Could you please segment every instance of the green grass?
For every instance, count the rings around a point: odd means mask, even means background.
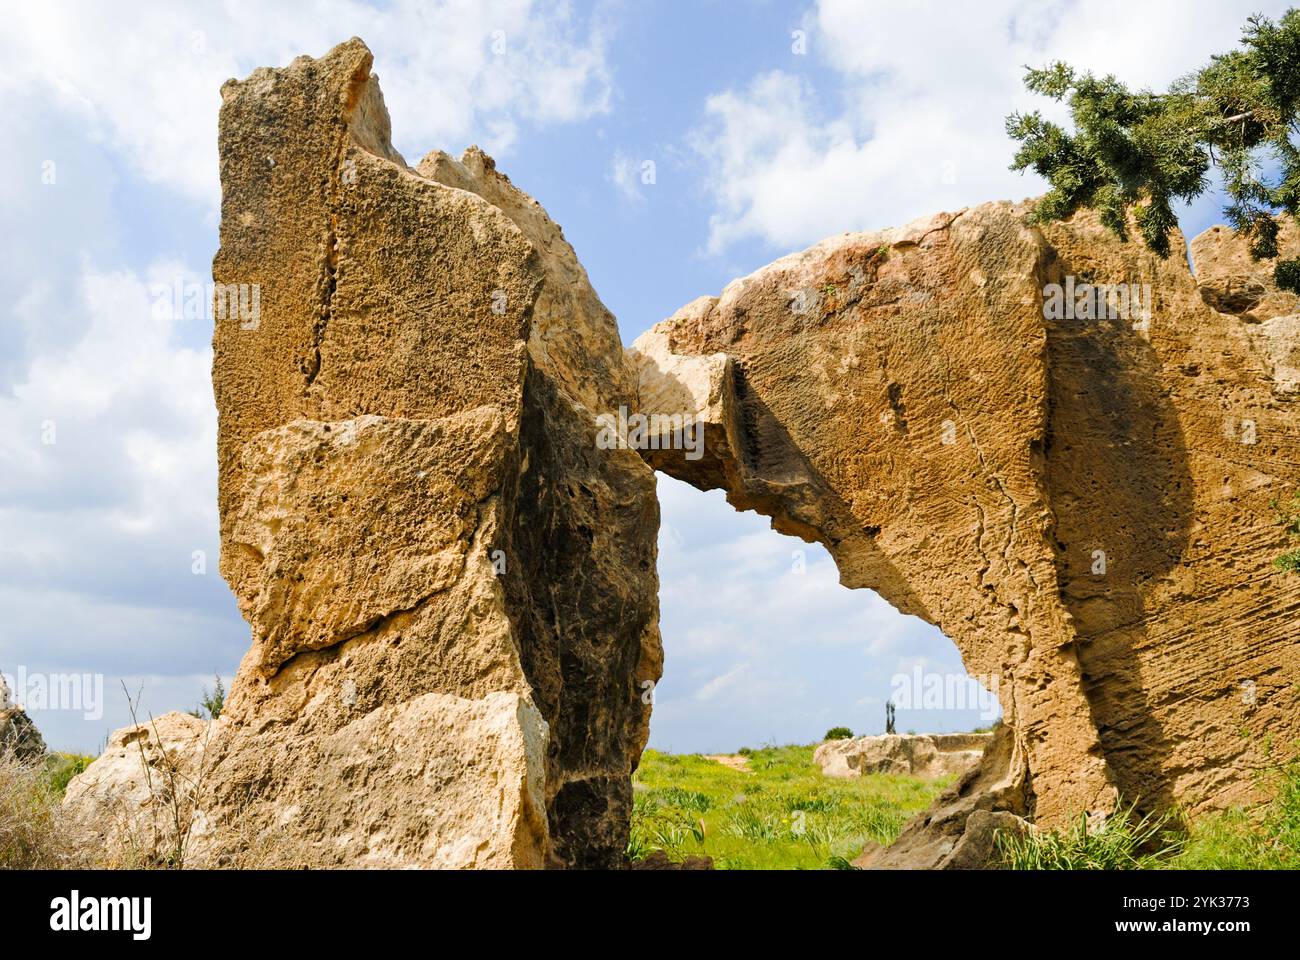
[[[925,808],[949,782],[880,774],[848,779],[826,778],[812,759],[814,746],[783,746],[738,752],[749,760],[750,772],[735,770],[698,755],[675,755],[647,749],[634,779],[634,805],[628,856],[636,861],[661,848],[674,862],[698,855],[710,856],[718,869],[845,869],[869,841],[891,843],[907,820]],[[998,838],[1002,866],[1015,869],[1300,869],[1300,762],[1298,758],[1273,769],[1266,779],[1270,801],[1255,806],[1206,815],[1189,822],[1175,814],[1139,816],[1129,807],[1092,829],[1081,819],[1057,831],[1039,831],[1022,840],[1005,835]]]
[[[740,751],[749,761],[750,772],[735,770],[698,755],[676,755],[646,750],[634,779],[634,803],[629,858],[638,860],[661,848],[674,861],[701,855],[712,857],[717,869],[839,869],[858,856],[868,841],[891,843],[905,822],[928,805],[951,780],[932,781],[880,774],[848,779],[825,778],[812,758],[815,746],[785,746]]]
[[[10,751],[0,751],[0,869],[50,869],[92,866],[90,849],[79,828],[65,817],[61,807],[63,791],[74,767],[89,759],[68,755],[52,754],[42,758],[20,760]]]
[[[49,784],[56,795],[61,798],[66,791],[67,785],[73,777],[84,771],[95,758],[91,756],[71,753],[51,753],[46,756],[44,764],[44,772]]]
[[[1062,830],[1031,832],[1022,836],[1000,831],[997,837],[997,850],[1001,866],[1006,869],[1029,870],[1116,870],[1156,868],[1175,855],[1182,842],[1170,829],[1170,814],[1138,816],[1132,807],[1122,808],[1099,825],[1090,825],[1086,816],[1080,816]]]
[[[1300,759],[1276,767],[1267,777],[1272,799],[1253,808],[1241,807],[1187,821],[1172,812],[1159,816],[1137,817],[1131,806],[1108,819],[1102,827],[1089,830],[1083,817],[1061,830],[1039,832],[1022,837],[999,834],[998,850],[1003,867],[1014,869],[1205,869],[1209,870],[1300,869]]]
[[[1268,778],[1273,800],[1254,808],[1238,808],[1201,818],[1192,824],[1180,854],[1168,865],[1185,869],[1300,869],[1300,760],[1293,760],[1275,769]]]
[[[1289,537],[1293,540],[1300,540],[1300,488],[1292,493],[1291,500],[1284,503],[1275,498],[1269,503],[1277,513],[1276,523],[1283,527]],[[1275,558],[1274,563],[1278,568],[1291,573],[1300,574],[1300,548],[1295,548]]]

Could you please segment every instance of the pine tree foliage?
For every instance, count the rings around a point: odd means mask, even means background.
[[[1007,117],[1007,133],[1020,143],[1011,169],[1032,169],[1047,180],[1051,188],[1032,213],[1035,223],[1066,219],[1082,207],[1096,210],[1105,225],[1127,241],[1130,210],[1143,241],[1162,258],[1170,253],[1170,232],[1178,226],[1173,204],[1192,200],[1208,188],[1211,169],[1219,169],[1229,201],[1223,211],[1230,225],[1249,240],[1252,257],[1268,260],[1278,258],[1279,218],[1300,212],[1300,151],[1294,143],[1300,99],[1300,11],[1291,8],[1276,23],[1260,15],[1247,19],[1240,48],[1213,57],[1208,65],[1174,83],[1167,92],[1134,91],[1110,75],[1100,78],[1060,62],[1026,72],[1028,90],[1068,104],[1074,129],[1072,133],[1034,112]],[[1280,287],[1300,293],[1300,259],[1277,262],[1274,277]]]

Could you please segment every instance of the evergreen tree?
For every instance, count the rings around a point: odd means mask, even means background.
[[[221,714],[226,696],[226,690],[219,675],[214,675],[214,690],[210,693],[205,686],[202,691],[200,705],[193,710],[189,711],[191,715],[201,719],[206,715],[209,720],[217,720]]]
[[[1072,134],[1034,112],[1007,117],[1007,132],[1021,144],[1011,169],[1032,168],[1052,185],[1031,216],[1036,223],[1065,219],[1081,208],[1095,209],[1106,226],[1127,241],[1128,214],[1131,210],[1144,242],[1161,257],[1169,255],[1169,232],[1178,225],[1172,203],[1194,199],[1208,188],[1211,167],[1221,170],[1229,202],[1223,211],[1229,223],[1250,241],[1250,254],[1257,259],[1277,259],[1279,217],[1300,211],[1300,152],[1292,141],[1300,105],[1300,11],[1291,8],[1277,23],[1258,15],[1247,19],[1240,48],[1212,57],[1209,64],[1174,83],[1167,92],[1134,91],[1112,76],[1101,78],[1059,62],[1026,72],[1027,89],[1069,104],[1074,130]],[[1300,292],[1300,259],[1277,262],[1274,277],[1280,288]]]

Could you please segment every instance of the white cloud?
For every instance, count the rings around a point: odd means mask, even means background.
[[[215,143],[220,84],[262,65],[283,66],[302,52],[317,56],[353,35],[361,36],[374,52],[398,147],[417,157],[434,148],[459,149],[470,138],[482,138],[488,151],[508,151],[521,124],[576,121],[607,110],[611,92],[603,23],[581,23],[569,4],[556,0],[447,0],[437,3],[398,0],[381,8],[353,0],[317,0],[289,5],[207,0],[200,2],[155,4],[131,13],[129,29],[124,29],[122,9],[107,4],[55,2],[21,5],[7,12],[0,52],[6,66],[0,85],[7,97],[39,87],[54,93],[65,108],[80,111],[96,134],[124,156],[142,178],[176,190],[215,211],[218,192]]]
[[[717,698],[719,694],[736,685],[737,681],[748,671],[750,664],[746,662],[742,662],[720,675],[708,681],[695,692],[694,698],[699,701],[708,701]]]
[[[646,201],[641,189],[641,163],[623,150],[615,151],[607,177],[627,203],[638,206]]]
[[[125,269],[103,271],[87,260],[67,284],[67,310],[84,316],[84,327],[62,351],[38,353],[9,397],[0,397],[0,606],[6,611],[1,644],[5,671],[97,673],[107,676],[109,702],[123,708],[116,681],[123,674],[192,677],[230,668],[247,646],[248,634],[219,575],[214,457],[216,424],[209,377],[212,351],[182,345],[188,321],[155,308],[155,283],[170,288],[175,278],[197,284],[200,276],[176,263],[158,263],[144,276]],[[63,714],[53,715],[52,745],[91,748],[104,732]],[[120,708],[109,715],[124,721]]]
[[[883,728],[883,704],[902,656],[921,658],[949,673],[963,673],[956,647],[938,630],[914,617],[902,616],[873,591],[843,588],[834,562],[823,548],[775,533],[764,516],[736,512],[718,491],[703,493],[660,474],[658,488],[662,516],[659,563],[662,631],[666,671],[657,688],[651,726],[651,743],[659,748],[698,751],[731,750],[766,739],[809,742],[833,725],[846,724],[863,731]],[[969,717],[933,714],[915,720],[920,725],[962,727]]]
[[[743,88],[719,92],[705,101],[707,120],[692,137],[708,168],[707,189],[714,205],[708,248],[715,255],[738,241],[754,237],[780,250],[805,245],[840,231],[883,228],[932,213],[994,199],[1018,199],[1044,189],[1038,178],[1008,171],[1015,145],[1004,134],[1004,117],[1012,111],[1037,108],[1059,117],[1061,108],[1023,91],[1023,67],[1059,59],[1139,85],[1162,87],[1235,43],[1246,17],[1261,6],[1278,15],[1287,5],[1250,0],[1132,3],[1121,0],[991,0],[977,4],[945,3],[865,4],[851,0],[822,0],[808,16],[809,54],[833,71],[833,82],[807,80],[786,68],[762,73]]]

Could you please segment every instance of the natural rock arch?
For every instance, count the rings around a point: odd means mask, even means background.
[[[1056,824],[1073,813],[1110,810],[1118,793],[1145,806],[1218,806],[1251,793],[1254,770],[1267,763],[1266,730],[1295,738],[1296,585],[1268,565],[1284,541],[1268,524],[1268,502],[1297,480],[1294,386],[1278,376],[1281,332],[1253,335],[1240,318],[1210,308],[1220,278],[1207,269],[1199,288],[1184,257],[1161,261],[1135,244],[1122,245],[1089,216],[1036,231],[1024,225],[1025,206],[1003,203],[942,215],[899,230],[835,237],[730,284],[720,297],[697,300],[640,338],[629,351],[639,368],[643,408],[691,408],[709,425],[708,454],[698,465],[669,452],[652,454],[656,467],[701,486],[722,487],[734,505],[770,514],[775,526],[827,544],[847,585],[873,587],[900,609],[935,623],[960,646],[969,672],[1000,676],[1005,738],[928,834],[949,836],[937,844],[906,837],[892,857],[899,862],[939,863],[973,806],[994,806]],[[1045,319],[1044,290],[1071,281],[1146,286],[1155,293],[1149,317]],[[1251,422],[1250,443],[1231,431],[1241,418]]]

